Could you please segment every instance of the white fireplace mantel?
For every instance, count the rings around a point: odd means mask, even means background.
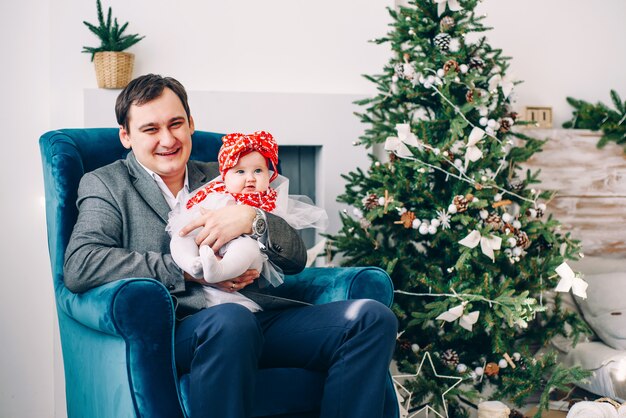
[[[362,109],[352,103],[364,97],[359,95],[334,94],[189,91],[189,102],[196,129],[215,132],[252,132],[258,130],[266,130],[272,133],[280,145],[304,145],[321,147],[316,163],[316,204],[327,209],[330,220],[327,232],[336,233],[341,226],[339,213],[345,206],[336,202],[336,197],[344,191],[345,182],[340,174],[368,165],[367,152],[363,147],[351,145],[363,134],[364,126],[352,112]],[[84,93],[84,117],[85,127],[115,127],[114,104],[120,90],[86,89]]]

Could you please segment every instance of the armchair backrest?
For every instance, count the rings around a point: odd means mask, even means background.
[[[65,252],[72,230],[77,218],[76,198],[79,181],[85,173],[125,157],[128,152],[121,144],[117,128],[88,128],[84,129],[65,129],[48,132],[39,139],[43,169],[46,209],[46,217],[49,249],[55,292],[59,291],[63,286],[63,263]],[[206,161],[216,161],[223,134],[196,131],[192,137],[192,150],[191,159]]]

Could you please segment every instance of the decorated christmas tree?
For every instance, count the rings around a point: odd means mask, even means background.
[[[512,92],[517,82],[507,74],[509,59],[498,49],[491,47],[482,33],[488,30],[474,10],[479,0],[410,0],[407,6],[389,10],[393,22],[387,35],[373,42],[390,45],[393,56],[380,74],[366,76],[377,88],[379,94],[358,103],[365,109],[358,115],[366,126],[365,133],[355,145],[370,148],[371,167],[346,174],[347,188],[338,200],[352,206],[342,214],[342,228],[332,239],[344,265],[378,265],[392,276],[396,292],[394,309],[400,321],[400,333],[395,357],[400,371],[409,377],[401,382],[407,410],[429,409],[450,417],[467,416],[467,405],[487,396],[520,404],[531,394],[541,393],[541,405],[546,407],[550,390],[563,387],[585,376],[581,369],[561,367],[548,342],[558,334],[574,339],[587,327],[577,315],[560,310],[560,298],[554,290],[569,291],[585,297],[586,283],[563,262],[579,257],[579,243],[560,231],[560,223],[545,213],[553,194],[538,189],[537,173],[523,170],[522,163],[541,149],[543,142],[524,135],[516,125],[523,125],[511,108]]]

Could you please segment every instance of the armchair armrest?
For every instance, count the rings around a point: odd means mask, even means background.
[[[134,278],[116,281],[90,290],[81,294],[74,294],[63,286],[58,289],[57,301],[58,309],[74,320],[86,327],[85,332],[103,333],[121,339],[126,348],[125,359],[111,359],[109,367],[122,367],[121,374],[128,376],[128,383],[137,416],[164,417],[182,417],[179,395],[176,369],[173,354],[173,340],[175,319],[173,303],[168,291],[161,283],[152,279]],[[85,350],[102,351],[102,347],[95,344],[89,346],[91,340],[86,338],[83,343]],[[99,373],[96,367],[90,373]]]
[[[87,327],[107,334],[123,337],[129,337],[132,332],[133,323],[154,328],[172,327],[174,323],[174,311],[169,293],[162,284],[152,279],[134,279],[118,280],[82,293],[74,293],[63,287],[59,289],[58,302],[59,309],[75,320]],[[148,305],[148,309],[140,309],[138,304]],[[129,315],[128,308],[132,309]],[[143,329],[151,334],[150,330]]]
[[[286,275],[283,284],[270,292],[276,295],[305,301],[314,304],[318,304],[341,300],[366,298],[376,300],[390,307],[393,300],[393,285],[391,279],[385,271],[376,267],[347,267],[343,268],[306,268],[301,273],[294,275]]]

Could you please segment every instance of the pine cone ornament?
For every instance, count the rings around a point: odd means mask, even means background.
[[[402,350],[408,351],[411,350],[411,343],[408,339],[404,338],[399,338],[397,343],[398,347]]]
[[[453,200],[453,204],[456,206],[457,212],[457,213],[461,213],[466,211],[468,209],[469,201],[466,197],[461,195],[456,195]]]
[[[512,225],[508,223],[504,222],[506,223],[503,223],[500,229],[500,231],[507,235],[510,234],[517,235],[518,230]]]
[[[402,79],[404,77],[404,73],[403,68],[404,68],[402,63],[399,63],[394,65],[394,74],[400,79]]]
[[[515,409],[512,409],[509,414],[509,418],[525,418],[524,414],[519,411]]]
[[[500,216],[496,213],[490,213],[486,219],[485,222],[486,225],[491,226],[492,230],[498,230],[501,228],[502,224],[502,220]]]
[[[411,63],[399,63],[394,66],[394,72],[396,76],[400,79],[412,80],[416,75],[415,69]]]
[[[412,211],[407,211],[402,214],[400,220],[401,218],[401,222],[405,228],[411,228],[412,226],[413,220],[415,219],[415,215]]]
[[[484,369],[484,373],[488,376],[497,376],[499,372],[500,368],[499,368],[498,364],[497,364],[493,362],[489,362],[491,363],[487,363]]]
[[[447,32],[451,30],[456,24],[455,19],[450,16],[446,16],[441,19],[440,24],[440,30],[443,32]]]
[[[452,70],[456,72],[460,71],[459,70],[459,66],[458,63],[454,60],[448,60],[444,65],[443,69],[445,74],[449,74],[447,73]]]
[[[479,89],[470,89],[466,94],[466,100],[470,103],[472,103],[473,102],[475,98],[479,98],[483,96],[483,90]]]
[[[523,180],[516,179],[512,179],[508,181],[508,187],[511,191],[518,192],[523,190],[525,186],[525,184]]]
[[[452,368],[456,367],[459,363],[459,358],[458,354],[455,350],[451,349],[446,349],[441,355],[441,361],[447,366]]]
[[[534,208],[530,208],[526,210],[525,215],[530,218],[535,218],[539,219],[543,217],[545,215],[546,205],[544,204],[540,204]]]
[[[512,118],[507,117],[500,119],[500,125],[499,132],[504,133],[505,133],[509,132],[514,122]]]
[[[540,218],[544,216],[545,212],[544,211],[541,207],[539,207],[535,209],[536,213],[536,218]]]
[[[378,197],[376,194],[372,193],[362,199],[362,202],[365,209],[370,210],[379,206],[378,201]]]
[[[516,236],[517,246],[522,248],[523,249],[527,249],[530,245],[530,241],[527,235],[524,231],[517,231]]]
[[[477,57],[471,57],[469,61],[468,65],[470,69],[483,69],[485,65],[483,60],[481,58]]]
[[[449,49],[452,38],[449,34],[445,33],[438,33],[433,40],[435,46],[439,48],[440,50],[444,51],[448,51]]]

